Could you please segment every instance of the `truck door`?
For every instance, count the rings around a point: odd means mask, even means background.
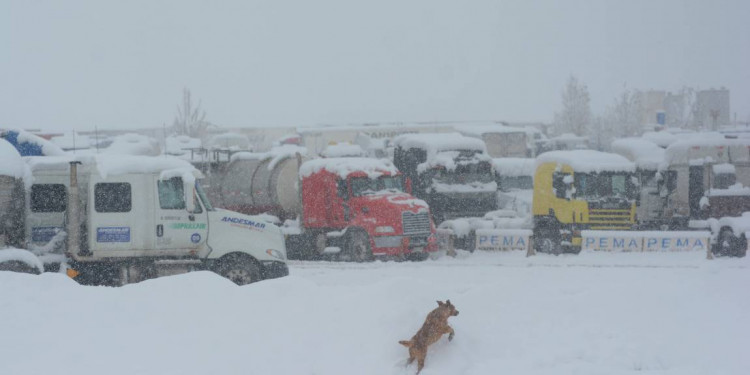
[[[208,214],[195,195],[195,188],[193,187],[186,193],[182,178],[176,177],[164,180],[156,180],[154,188],[156,193],[155,226],[153,230],[156,237],[155,246],[158,250],[183,249],[188,253],[199,249],[206,244],[208,229]],[[186,196],[194,201],[194,209],[189,212],[186,203]]]

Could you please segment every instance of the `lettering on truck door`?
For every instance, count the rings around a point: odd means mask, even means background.
[[[155,186],[157,195],[155,225],[154,232],[156,237],[155,246],[158,250],[177,249],[185,249],[186,253],[201,248],[206,241],[208,232],[208,214],[195,195],[194,190],[190,193],[195,203],[195,208],[192,212],[188,212],[185,196],[183,181],[179,176],[165,180],[157,180]]]

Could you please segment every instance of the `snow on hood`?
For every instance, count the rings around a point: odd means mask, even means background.
[[[394,193],[393,191],[383,190],[364,196],[371,200],[381,200],[385,199],[390,203],[397,205],[407,205],[411,208],[416,207],[422,209],[428,209],[428,205],[424,200],[418,199],[407,193],[402,192],[398,192]]]
[[[395,175],[399,173],[394,165],[387,159],[359,158],[324,158],[305,161],[300,168],[300,177],[307,177],[322,170],[325,170],[331,173],[337,174],[340,178],[344,179],[351,173],[358,172],[362,172],[371,178],[376,178],[385,175]]]
[[[497,174],[503,176],[515,177],[526,176],[533,176],[535,171],[535,166],[536,160],[531,158],[494,158],[492,161],[493,166]]]
[[[635,172],[635,164],[630,161],[621,155],[591,150],[572,150],[570,151],[552,151],[543,153],[537,157],[536,165],[538,166],[544,163],[555,163],[567,165],[573,168],[575,172],[584,173],[613,172]]]
[[[623,156],[635,163],[638,168],[649,170],[656,170],[664,161],[665,150],[649,140],[641,138],[626,138],[613,141],[611,145],[613,152]]]
[[[10,176],[16,178],[25,178],[27,174],[27,167],[16,148],[4,139],[0,139],[0,175]]]

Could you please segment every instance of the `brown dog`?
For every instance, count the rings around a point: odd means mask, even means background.
[[[399,343],[409,348],[409,358],[407,364],[411,364],[416,358],[418,362],[418,368],[417,375],[423,369],[428,347],[440,339],[442,335],[448,333],[448,340],[451,341],[454,335],[454,330],[449,326],[447,321],[450,316],[457,316],[459,313],[448,299],[445,303],[437,301],[438,307],[429,313],[421,329],[410,340],[399,341]]]

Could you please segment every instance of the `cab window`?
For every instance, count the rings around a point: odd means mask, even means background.
[[[186,207],[184,196],[184,191],[182,179],[178,177],[175,177],[167,180],[160,180],[157,182],[158,186],[158,192],[160,208],[163,209],[185,209]]]

